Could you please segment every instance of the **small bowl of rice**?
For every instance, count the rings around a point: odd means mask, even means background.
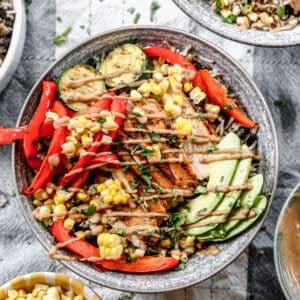
[[[42,272],[38,273],[34,273],[23,275],[12,280],[0,287],[0,300],[33,300],[37,299],[48,300],[101,300],[101,298],[81,282],[63,274],[47,272]]]
[[[0,94],[6,86],[10,80],[16,69],[19,63],[23,50],[25,40],[26,30],[26,24],[25,1],[15,0],[0,0]]]

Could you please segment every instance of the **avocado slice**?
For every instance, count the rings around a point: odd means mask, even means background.
[[[222,199],[225,193],[217,192],[208,192],[207,194],[203,194],[189,201],[190,210],[185,212],[187,213],[185,224],[189,224],[194,223],[205,217],[197,214],[202,211],[211,212],[218,204]],[[237,166],[238,160],[223,160],[210,163],[209,166],[210,171],[210,175],[207,187],[215,187],[219,185],[228,185],[231,181],[235,170]],[[227,134],[223,139],[217,146],[218,149],[235,149],[239,150],[241,148],[240,141],[239,137],[232,132]]]
[[[248,182],[252,184],[253,188],[250,190],[243,192],[240,198],[239,209],[235,210],[229,217],[234,217],[240,214],[242,210],[249,209],[253,207],[257,198],[261,191],[263,184],[263,174],[257,174],[249,179]],[[199,236],[199,239],[204,240],[214,240],[219,239],[221,240],[227,237],[228,232],[241,222],[238,220],[232,220],[224,224],[219,225],[216,229],[212,230],[203,236]]]
[[[255,203],[252,209],[253,209],[256,214],[254,217],[245,220],[239,221],[238,225],[236,226],[232,229],[228,233],[224,238],[219,238],[211,239],[211,241],[218,242],[224,241],[229,239],[241,233],[247,229],[253,224],[254,224],[257,219],[263,214],[266,208],[268,203],[267,198],[263,195],[261,195],[256,198]]]
[[[187,235],[200,235],[216,227],[225,220],[230,213],[236,202],[239,198],[242,192],[241,190],[236,190],[226,194],[220,204],[214,210],[225,211],[229,212],[222,215],[214,216],[209,216],[204,218],[203,221],[208,223],[210,225],[191,228],[184,233]],[[252,160],[251,158],[247,158],[242,160],[239,162],[230,185],[240,185],[245,184],[248,178],[250,172]],[[241,150],[246,150],[249,148],[245,145],[243,145]]]

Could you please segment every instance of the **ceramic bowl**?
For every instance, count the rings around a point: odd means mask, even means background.
[[[0,67],[0,93],[6,86],[10,80],[16,69],[19,63],[23,50],[25,40],[26,32],[26,20],[25,5],[25,1],[13,0],[13,7],[16,13],[13,27],[13,31],[8,51],[6,55],[2,65]]]
[[[207,29],[226,38],[239,42],[252,45],[268,47],[279,47],[296,45],[300,44],[300,26],[297,26],[292,30],[275,33],[259,30],[243,30],[237,29],[234,25],[225,23],[222,19],[211,7],[210,1],[204,0],[173,0],[176,5],[180,8],[195,21]]]
[[[263,173],[265,178],[264,193],[274,192],[277,179],[278,151],[277,140],[272,119],[266,103],[261,94],[250,77],[236,62],[221,50],[201,38],[171,28],[152,26],[136,26],[123,28],[104,33],[85,42],[67,53],[51,66],[37,82],[28,96],[19,117],[18,124],[22,125],[28,123],[39,100],[42,80],[57,77],[64,70],[76,64],[84,62],[90,57],[107,51],[124,42],[135,41],[142,45],[162,45],[165,40],[171,41],[177,47],[182,49],[187,45],[191,45],[197,53],[214,61],[215,65],[224,76],[224,78],[238,95],[242,104],[253,119],[260,124],[258,151],[264,158],[259,171]],[[61,262],[66,266],[83,277],[95,282],[115,289],[139,292],[160,292],[182,288],[202,281],[217,273],[234,260],[241,254],[258,232],[267,214],[253,227],[242,235],[226,243],[219,244],[221,251],[220,255],[216,257],[209,256],[205,257],[196,256],[189,260],[185,270],[178,272],[170,272],[140,275],[132,274],[124,274],[117,272],[99,272],[90,265],[76,262]],[[14,174],[17,191],[21,191],[22,187],[30,184],[32,173],[27,166],[23,156],[21,143],[16,143],[13,152],[13,164]],[[19,194],[19,203],[26,220],[36,236],[47,250],[51,247],[50,235],[45,228],[33,219],[31,202],[23,195]],[[269,202],[270,208],[272,196]]]
[[[274,258],[277,276],[282,289],[286,297],[286,299],[291,300],[300,299],[299,291],[297,295],[297,292],[295,286],[288,275],[287,271],[287,267],[286,262],[284,258],[284,254],[282,244],[282,238],[283,240],[281,229],[281,224],[283,219],[286,214],[287,209],[292,205],[295,200],[294,197],[295,193],[300,192],[300,184],[299,182],[287,199],[280,213],[277,223],[275,232],[274,245]],[[292,231],[291,234],[295,234]],[[297,238],[299,237],[294,237]]]
[[[73,290],[76,295],[80,295],[84,296],[85,300],[101,300],[90,288],[86,286],[81,282],[63,274],[47,272],[41,272],[37,273],[33,273],[24,275],[16,278],[6,283],[0,287],[0,300],[6,299],[7,295],[7,291],[10,289],[18,290],[19,289],[24,289],[28,292],[32,291],[35,284],[39,283],[40,284],[54,285],[59,286],[66,290]]]

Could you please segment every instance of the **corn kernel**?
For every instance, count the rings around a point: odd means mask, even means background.
[[[165,111],[173,116],[176,116],[180,115],[181,111],[181,107],[179,106],[174,104],[172,100],[173,99],[167,99],[166,104],[165,102],[164,109]]]
[[[193,88],[189,94],[189,96],[195,104],[199,104],[200,102],[206,98],[206,94],[204,92],[203,93],[199,87],[194,87],[196,88]]]
[[[182,106],[184,103],[184,99],[182,95],[178,94],[179,95],[175,95],[173,99],[174,104]]]
[[[100,222],[101,220],[101,215],[98,213],[97,213],[93,214],[93,215],[89,217],[89,221],[94,224],[96,224]]]
[[[123,199],[122,195],[121,194],[117,194],[119,195],[116,195],[113,199],[114,204],[118,204],[122,203]]]
[[[193,87],[192,83],[188,82],[184,83],[184,88],[183,86],[184,92],[188,93],[189,92],[193,89]]]
[[[138,100],[142,100],[143,96],[138,91],[133,89],[133,90],[130,91],[130,97],[132,97],[134,99]]]
[[[37,285],[36,283],[34,288],[38,291],[37,292],[41,290],[43,290],[47,291],[49,288],[49,286],[45,284],[41,284],[37,283]]]
[[[173,126],[174,129],[180,131],[184,131],[188,133],[192,133],[193,128],[191,123],[186,119],[181,117],[177,118]]]
[[[273,21],[274,21],[272,16],[270,16],[265,12],[263,12],[259,14],[259,17],[261,20],[265,25],[269,25],[273,23]]]
[[[23,289],[19,289],[18,292],[18,297],[25,297],[26,295],[26,291]]]
[[[75,234],[76,237],[82,238],[86,235],[85,234],[81,229],[80,231],[76,231]]]
[[[73,219],[69,218],[65,219],[64,223],[64,227],[69,230],[72,230],[75,224],[75,221]]]
[[[82,126],[83,127],[76,127],[75,130],[75,135],[80,134],[82,134],[85,130],[86,129]]]
[[[39,300],[40,299],[44,299],[43,298],[47,293],[47,292],[42,290],[40,291],[39,291],[37,296]]]
[[[161,71],[163,75],[168,75],[168,73],[169,65],[167,64],[162,64],[160,68],[160,72]]]
[[[82,125],[85,126],[90,122],[87,118],[83,116],[79,116],[78,118],[78,122]]]
[[[84,134],[83,136],[82,134],[81,141],[82,145],[85,147],[89,146],[92,142],[93,141],[92,137],[87,136],[89,135]]]
[[[154,154],[153,156],[148,156],[148,160],[150,161],[153,160],[157,160],[161,159],[162,156],[161,155],[160,147],[159,144],[153,144],[152,146],[146,147],[148,148],[152,150],[153,150]]]
[[[169,239],[162,239],[160,243],[163,248],[169,248],[171,245],[171,240]]]
[[[94,123],[92,127],[90,127],[90,131],[93,133],[97,133],[97,132],[101,131],[101,125],[98,123]]]
[[[85,202],[89,201],[90,197],[89,196],[86,192],[78,192],[76,195],[76,199],[80,201]]]
[[[53,199],[55,204],[57,205],[60,204],[64,204],[65,200],[65,198],[63,196],[59,195],[56,194]]]
[[[98,184],[97,187],[97,192],[99,192],[99,193],[103,191],[107,188],[107,185],[104,183],[100,183],[102,184]]]
[[[217,114],[221,113],[220,112],[220,108],[219,106],[208,103],[206,104],[205,105],[205,110],[210,113]]]
[[[74,155],[76,151],[76,147],[75,147],[74,143],[70,142],[67,142],[61,145],[62,151],[64,154],[69,155]]]
[[[100,205],[101,204],[99,199],[95,198],[91,200],[89,204],[92,205],[96,206],[96,207]]]
[[[113,201],[113,197],[109,194],[107,196],[106,194],[103,198],[103,202],[106,203],[111,203]]]
[[[159,95],[163,92],[162,91],[161,87],[157,84],[153,82],[151,82],[151,92],[155,95]]]
[[[138,107],[137,106],[135,107],[134,108],[132,112],[138,116],[136,117],[139,122],[143,124],[147,122],[148,120],[147,116],[146,116],[144,111]]]
[[[51,214],[51,210],[47,207],[45,206],[41,206],[39,212],[40,215],[43,216],[49,216],[47,215]]]
[[[56,216],[58,220],[59,219],[64,219],[64,215],[66,214],[67,210],[65,205],[64,204],[60,204],[54,207],[54,214],[57,214],[62,216]]]
[[[157,82],[161,82],[163,79],[163,74],[160,72],[154,72],[152,76],[153,79]]]
[[[166,93],[169,87],[169,81],[168,79],[164,79],[159,83],[159,87],[160,87],[162,91],[161,94],[162,94]]]
[[[18,296],[18,292],[15,290],[8,290],[7,294],[8,292],[8,297],[14,299]]]
[[[33,203],[34,206],[39,207],[42,205],[42,202],[38,200],[34,200]]]
[[[178,93],[180,93],[182,89],[182,84],[178,82],[177,81],[174,77],[170,77],[169,80],[170,86],[173,92]]]
[[[170,67],[169,66],[168,73],[169,76],[177,74],[181,74],[182,70],[182,69],[179,65],[175,65]]]
[[[37,200],[43,200],[48,198],[48,196],[46,192],[44,191],[46,190],[40,189],[38,191],[34,193],[34,198]]]
[[[144,83],[138,88],[138,92],[139,92],[145,97],[149,97],[151,91],[151,87],[150,83],[146,83],[148,82]]]

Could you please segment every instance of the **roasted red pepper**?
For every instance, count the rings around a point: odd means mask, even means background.
[[[77,170],[83,168],[87,165],[89,161],[92,157],[88,155],[86,155],[79,159],[79,161],[72,167],[71,171]],[[112,102],[112,97],[107,97],[109,98],[103,98],[97,105],[97,109],[104,110],[110,110]],[[73,175],[68,176],[64,175],[62,179],[61,178],[60,185],[64,187],[65,186],[73,180],[77,175],[75,172]],[[95,134],[93,142],[101,142],[103,136],[103,132],[99,132]],[[89,152],[93,152],[97,153],[100,147],[100,146],[96,145],[92,145],[86,150]]]
[[[166,48],[162,47],[155,46],[153,47],[145,48],[144,50],[147,55],[151,57],[160,57],[164,59],[169,63],[174,65],[176,64],[181,66],[182,67],[196,72],[193,81],[193,85],[201,88],[201,90],[205,91],[205,87],[200,76],[199,75],[195,66],[185,57]]]
[[[52,81],[43,81],[42,86],[43,91],[40,102],[28,126],[28,132],[31,133],[24,136],[23,144],[24,154],[30,167],[36,168],[37,159],[36,155],[38,150],[37,142],[40,137],[40,131],[43,123],[46,117],[46,112],[50,110],[55,98],[57,90],[56,87],[56,83]]]
[[[18,140],[23,139],[28,129],[27,130],[27,126],[25,126],[17,128],[5,128],[1,126],[0,127],[0,146],[2,146],[13,142],[14,141]]]
[[[41,189],[45,188],[48,182],[50,182],[55,174],[58,167],[51,165],[49,161],[56,156],[59,161],[61,160],[61,146],[65,141],[66,137],[68,133],[68,129],[64,126],[62,126],[55,130],[54,134],[52,139],[46,156],[42,162],[41,166],[34,178],[29,188],[23,190],[23,194],[32,194]],[[65,107],[61,102],[57,102],[57,112],[60,118],[68,115],[68,111]]]
[[[115,270],[123,272],[134,273],[145,273],[165,271],[170,270],[174,268],[178,265],[179,261],[171,257],[155,256],[145,256],[137,259],[136,261],[128,263],[125,258],[123,258],[116,260],[104,260],[94,263],[103,267],[108,270]],[[92,257],[100,257],[100,252],[98,248],[83,240],[78,240],[66,245],[66,248],[70,250],[74,253],[80,256],[85,258]],[[53,235],[57,242],[63,243],[73,238],[67,229],[65,229],[62,221],[57,221],[52,224],[50,231],[52,235]]]
[[[200,76],[206,88],[206,93],[210,101],[217,105],[221,107],[224,112],[235,119],[235,121],[245,127],[250,128],[255,127],[256,123],[246,116],[247,115],[243,112],[241,110],[227,94],[221,86],[210,74],[206,68],[197,72]]]
[[[107,154],[103,153],[102,155],[101,153],[91,159],[88,163],[88,166],[91,166],[104,163],[111,167],[117,168],[121,165],[119,165],[119,160],[117,155],[115,154]]]

